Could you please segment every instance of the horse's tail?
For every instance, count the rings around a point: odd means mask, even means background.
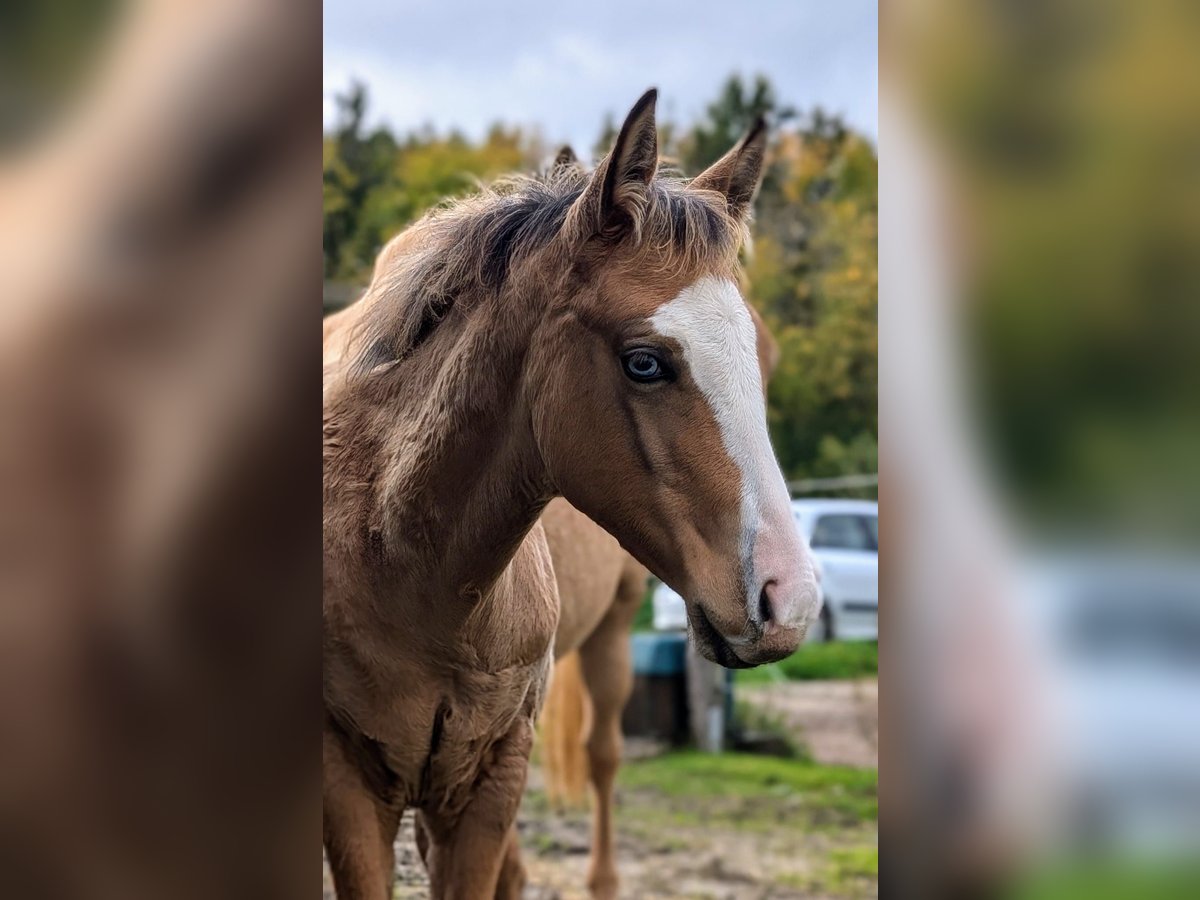
[[[580,656],[576,650],[559,659],[555,666],[548,695],[541,716],[542,741],[547,794],[552,803],[568,806],[580,806],[585,802],[589,770],[586,743],[591,727],[591,703],[584,685]]]

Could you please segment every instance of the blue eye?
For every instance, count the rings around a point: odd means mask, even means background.
[[[624,371],[629,378],[637,382],[646,383],[658,381],[667,377],[668,373],[667,367],[655,352],[647,349],[635,349],[621,355]]]

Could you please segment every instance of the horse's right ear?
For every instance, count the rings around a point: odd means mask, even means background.
[[[627,228],[639,232],[649,196],[648,187],[658,168],[658,150],[655,113],[657,90],[652,88],[641,97],[631,110],[617,136],[612,150],[597,167],[579,199],[574,203],[568,217],[568,225],[574,236],[584,239],[600,234],[615,236]]]

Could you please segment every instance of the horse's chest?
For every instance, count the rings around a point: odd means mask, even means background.
[[[559,616],[558,593],[542,528],[537,524],[493,585],[473,595],[469,586],[433,595],[423,592],[419,584],[404,587],[390,600],[397,625],[387,629],[358,628],[357,641],[327,642],[327,693],[383,754],[383,763],[399,786],[391,796],[402,804],[452,811],[461,805],[494,761],[499,748],[511,745],[513,734],[529,735],[544,695],[552,662],[553,642]]]
[[[532,665],[515,667],[497,672],[463,672],[455,676],[453,687],[448,686],[439,704],[431,730],[435,737],[431,745],[419,804],[426,809],[453,810],[470,799],[471,788],[489,768],[497,756],[497,749],[516,734],[529,732],[541,706],[548,681],[552,660],[548,645],[545,654]]]
[[[552,644],[559,621],[560,611],[559,597],[549,552],[543,532],[539,523],[529,534],[495,584],[476,603],[464,622],[459,635],[460,650],[473,667],[485,671],[495,671],[512,667],[533,665],[545,655]]]

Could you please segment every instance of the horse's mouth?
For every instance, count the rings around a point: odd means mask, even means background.
[[[697,603],[695,607],[695,614],[692,618],[692,633],[693,639],[701,653],[712,661],[726,668],[733,669],[742,669],[753,668],[755,664],[746,662],[738,656],[731,646],[710,621],[701,605]]]

